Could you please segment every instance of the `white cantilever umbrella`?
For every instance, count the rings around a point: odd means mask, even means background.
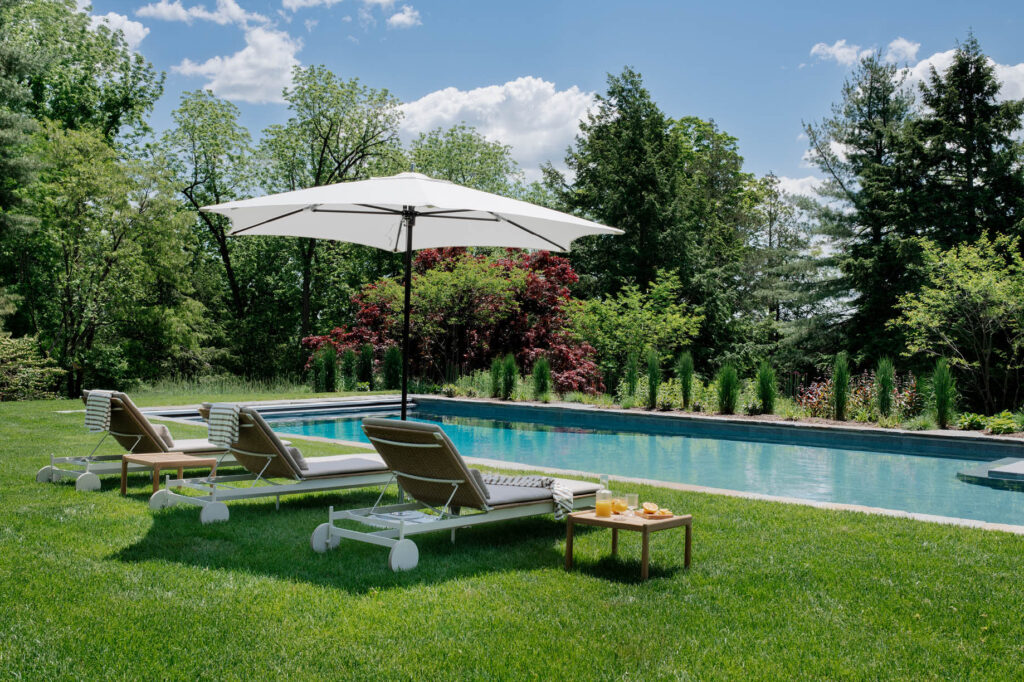
[[[402,353],[402,419],[406,418],[412,251],[427,248],[481,246],[568,251],[573,240],[581,236],[622,234],[621,230],[525,202],[469,188],[416,173],[404,173],[394,176],[322,186],[209,206],[200,209],[228,216],[233,224],[229,235],[267,235],[316,238],[356,243],[405,254],[405,287]]]

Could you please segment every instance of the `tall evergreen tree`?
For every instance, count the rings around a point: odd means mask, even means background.
[[[925,233],[944,248],[964,242],[973,242],[982,235],[992,238],[1000,234],[1020,234],[1024,228],[1024,147],[1015,137],[1024,127],[1024,100],[999,101],[1000,84],[996,77],[992,61],[983,53],[976,38],[972,35],[956,49],[952,64],[942,74],[932,67],[928,81],[921,84],[921,97],[925,110],[913,127],[914,154],[922,177],[917,202]]]
[[[905,130],[913,114],[914,96],[904,86],[904,78],[895,65],[885,63],[877,53],[864,58],[850,79],[844,83],[841,102],[833,106],[831,117],[816,125],[804,125],[810,144],[810,159],[824,175],[818,214],[823,233],[833,240],[831,256],[823,262],[826,267],[836,267],[842,275],[840,296],[850,309],[843,325],[848,347],[861,359],[898,355],[902,345],[897,333],[889,328],[898,298],[915,287],[906,265],[919,259],[917,244],[908,238],[917,234],[907,199],[909,184],[905,150]]]
[[[569,186],[562,175],[549,166],[544,169],[546,182],[559,196],[565,208],[604,224],[621,228],[626,233],[612,239],[600,237],[582,238],[575,243],[571,259],[581,278],[580,289],[589,296],[613,293],[632,280],[645,290],[655,278],[658,268],[678,266],[667,256],[672,234],[680,219],[681,209],[676,193],[681,148],[671,135],[671,122],[655,104],[636,71],[626,67],[620,75],[609,75],[607,93],[597,96],[597,106],[582,123],[573,148],[569,149],[565,161],[576,180]]]

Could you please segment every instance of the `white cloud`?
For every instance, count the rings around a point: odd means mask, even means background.
[[[186,76],[203,76],[209,79],[203,87],[227,99],[256,103],[283,102],[282,89],[291,84],[291,71],[299,62],[295,55],[302,47],[301,40],[293,38],[285,32],[260,27],[245,30],[246,47],[230,56],[217,56],[200,63],[186,59],[171,69]]]
[[[915,60],[921,44],[910,41],[902,37],[898,37],[892,41],[888,45],[884,56],[884,60],[889,63],[896,63],[911,62]]]
[[[141,23],[136,21],[131,20],[126,16],[114,12],[110,12],[105,15],[97,16],[91,16],[90,21],[93,28],[101,24],[105,25],[112,31],[122,31],[126,43],[129,49],[136,50],[140,43],[148,34],[151,31]]]
[[[994,69],[996,77],[1002,84],[998,97],[1000,101],[1011,99],[1024,99],[1024,62],[1013,65],[1000,64],[989,58],[988,62]],[[943,52],[938,52],[910,67],[906,81],[916,89],[918,82],[928,82],[932,66],[941,74],[952,64],[956,50],[951,49]]]
[[[389,28],[410,28],[422,24],[419,12],[409,5],[403,5],[402,10],[394,14],[387,19],[387,24]]]
[[[282,0],[282,5],[284,8],[293,12],[303,8],[307,8],[319,6],[329,7],[342,1],[340,0]]]
[[[217,0],[215,11],[208,11],[204,5],[197,5],[187,8],[182,5],[181,0],[175,0],[171,3],[166,0],[160,0],[158,2],[145,5],[136,10],[135,15],[170,21],[178,21],[190,23],[195,19],[214,22],[220,25],[236,24],[244,28],[248,27],[250,23],[265,24],[269,23],[269,19],[262,14],[246,12],[235,0]]]
[[[786,176],[778,176],[780,189],[788,194],[795,195],[802,195],[816,198],[818,196],[815,191],[822,183],[822,179],[815,176],[807,176],[799,178],[794,178]]]
[[[461,122],[473,126],[488,139],[510,145],[513,156],[531,177],[535,168],[545,161],[560,162],[566,148],[578,131],[578,124],[594,103],[594,95],[573,86],[565,90],[557,90],[554,83],[528,76],[505,83],[464,91],[451,87],[431,93],[415,101],[403,105],[405,117],[402,127],[403,136],[410,138],[438,127],[446,128]]]
[[[871,53],[871,49],[862,49],[859,45],[847,44],[846,39],[841,39],[830,45],[820,41],[811,48],[810,55],[815,56],[822,60],[833,59],[843,65],[851,65]]]
[[[308,33],[313,31],[311,30],[318,24],[318,20],[314,19],[308,19],[303,22]]]
[[[362,0],[364,5],[372,7],[377,7],[383,9],[389,9],[395,4],[395,0]]]

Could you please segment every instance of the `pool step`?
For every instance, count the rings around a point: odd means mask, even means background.
[[[985,463],[958,473],[957,478],[965,482],[997,488],[1020,491],[1024,492],[1024,459],[1018,458],[1005,458]]]

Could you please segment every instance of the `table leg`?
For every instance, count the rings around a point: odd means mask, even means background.
[[[126,495],[127,480],[127,472],[128,462],[122,456],[121,465],[121,495],[124,496]]]
[[[612,532],[612,547],[611,552],[613,556],[617,556],[618,544],[618,529],[613,527]]]
[[[152,489],[155,494],[159,489],[159,478],[160,470],[159,466],[154,466],[153,469],[152,485]]]
[[[688,523],[685,527],[685,540],[684,563],[684,568],[689,568],[691,561],[692,531],[692,525]]]
[[[183,467],[179,466],[177,469],[178,478],[179,480],[183,478]]]
[[[567,571],[571,570],[573,563],[573,543],[574,525],[572,517],[569,517],[567,521],[566,551],[565,566],[565,570]]]
[[[647,580],[649,576],[649,529],[645,527],[642,532],[642,559],[641,576],[642,580]]]

